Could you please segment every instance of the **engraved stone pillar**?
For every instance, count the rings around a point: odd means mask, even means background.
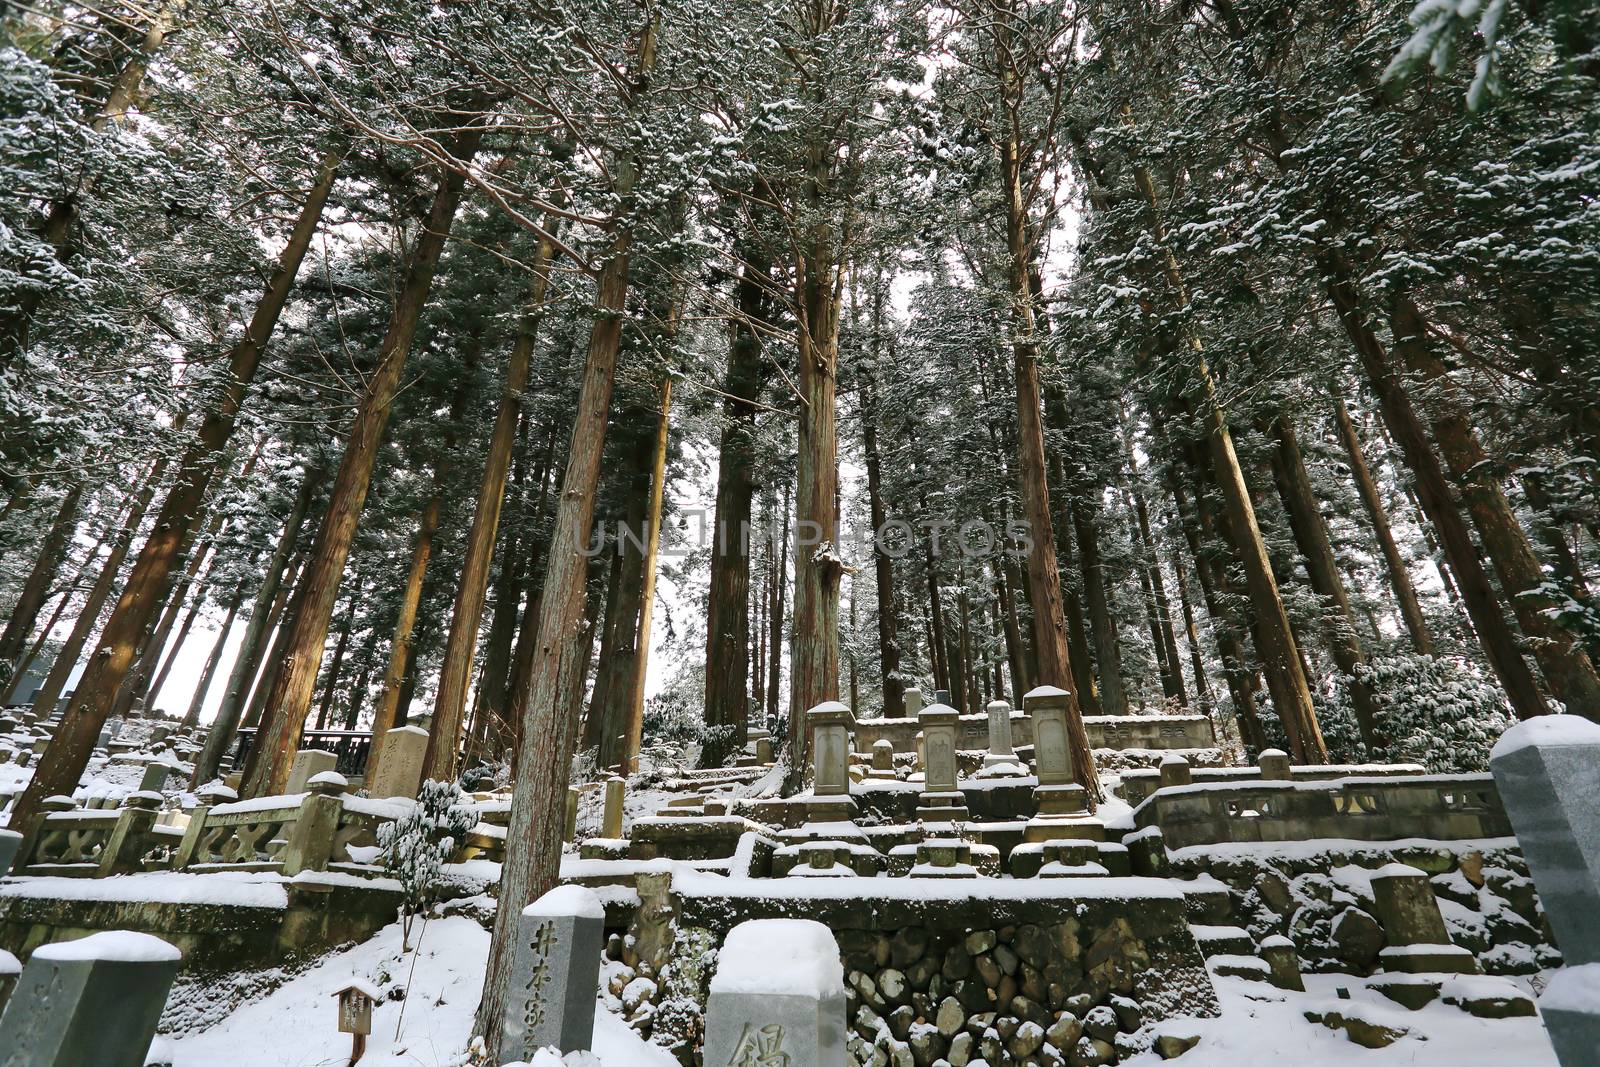
[[[1011,707],[1006,701],[997,699],[988,703],[986,710],[988,716],[989,738],[989,752],[985,759],[985,767],[990,767],[1016,763],[1017,759],[1013,746],[1011,723]]]
[[[594,891],[577,885],[563,885],[552,890],[522,910],[518,924],[518,935],[500,1045],[502,1056],[532,1062],[538,1050],[552,1046],[562,1053],[591,1049],[600,960],[604,941],[605,911]]]
[[[955,709],[943,704],[935,704],[921,710],[918,719],[922,728],[925,763],[924,782],[917,815],[920,820],[942,823],[964,821],[969,817],[963,794],[959,790],[956,754],[959,714]]]
[[[1291,781],[1293,776],[1291,763],[1288,754],[1279,749],[1269,749],[1261,752],[1258,758],[1258,764],[1263,781]]]

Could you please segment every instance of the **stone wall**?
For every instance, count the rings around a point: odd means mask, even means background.
[[[1229,921],[1246,929],[1257,941],[1277,933],[1292,938],[1306,970],[1371,974],[1386,943],[1374,904],[1369,876],[1379,868],[1396,861],[1429,873],[1452,942],[1472,951],[1487,974],[1531,974],[1558,963],[1560,959],[1516,841],[1510,838],[1490,841],[1370,843],[1334,841],[1284,848],[1269,844],[1216,848],[1194,847],[1171,852],[1172,870],[1181,877],[1213,877],[1228,889],[1232,911]]]
[[[693,1057],[692,1017],[702,1008],[712,968],[687,976],[674,970],[694,946],[717,946],[739,922],[761,918],[810,918],[830,926],[838,940],[847,981],[850,1065],[931,1064],[1056,1065],[1072,1062],[1116,1063],[1151,1046],[1154,1024],[1180,1016],[1210,1016],[1218,1012],[1214,990],[1187,921],[1183,896],[1169,885],[1148,878],[984,883],[982,887],[920,879],[791,879],[745,884],[681,872],[672,877],[669,905],[641,885],[640,898],[656,918],[611,941],[607,991],[638,1028],[691,1064]],[[674,946],[652,953],[638,945],[663,945]]]

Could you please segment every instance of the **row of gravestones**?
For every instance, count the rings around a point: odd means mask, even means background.
[[[0,1067],[143,1067],[181,958],[179,950],[153,935],[112,930],[40,947],[33,952],[0,1016]],[[844,977],[837,943],[825,926],[806,920],[757,920],[735,927],[723,946],[707,1012],[706,1064],[784,1064],[794,1067],[832,1067],[843,1062],[845,1035]],[[539,1049],[554,1047],[564,1052],[590,1049],[604,939],[605,909],[591,889],[561,885],[522,911],[501,1046],[503,1060],[532,1060]],[[366,1022],[353,1032],[369,1032],[372,1003],[358,983],[341,992],[340,1029],[351,1029],[346,1018]]]

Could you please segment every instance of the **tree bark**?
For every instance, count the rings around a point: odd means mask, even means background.
[[[905,680],[901,672],[901,652],[894,598],[894,572],[893,559],[877,539],[889,519],[883,491],[877,424],[880,415],[873,368],[865,368],[862,377],[862,428],[869,501],[869,516],[873,533],[873,554],[877,609],[877,626],[882,676],[883,706],[882,714],[886,718],[904,717]],[[874,339],[877,335],[881,312],[881,295],[875,290],[873,301]]]
[[[1110,605],[1099,546],[1098,509],[1091,501],[1081,498],[1072,503],[1071,515],[1078,552],[1079,572],[1082,578],[1089,615],[1089,631],[1093,639],[1096,655],[1099,704],[1104,714],[1118,716],[1128,715],[1126,691],[1123,683],[1120,645],[1115,618]]]
[[[273,552],[266,565],[263,582],[252,603],[250,617],[219,708],[191,777],[191,788],[196,788],[214,778],[239,723],[251,685],[257,673],[266,641],[286,604],[287,588],[284,583],[285,573],[296,550],[315,491],[326,472],[320,464],[307,469]]]
[[[296,618],[282,670],[267,698],[267,716],[260,734],[261,772],[245,785],[248,797],[277,794],[284,791],[314,687],[335,597],[370,483],[378,447],[413,339],[464,189],[465,175],[454,166],[440,178],[423,232],[418,238],[373,371],[360,404],[330,496],[330,503],[300,582],[306,594],[303,608]],[[484,120],[472,122],[458,137],[453,153],[463,166],[470,163],[483,136]]]
[[[756,401],[761,385],[762,340],[752,324],[766,320],[766,302],[760,278],[767,273],[763,267],[748,261],[742,268],[735,295],[740,316],[734,321],[725,381],[707,604],[707,636],[705,678],[705,723],[711,727],[733,727],[727,750],[740,751],[746,742],[749,712],[750,523],[754,490]],[[703,754],[709,765],[716,765],[726,753],[711,751]]]
[[[1434,528],[1484,652],[1519,719],[1544,714],[1547,709],[1532,672],[1525,661],[1450,488],[1445,472],[1387,350],[1371,327],[1357,288],[1353,268],[1338,250],[1324,249],[1317,255],[1326,289],[1377,397],[1381,413],[1414,478],[1420,506]]]
[[[316,231],[337,170],[340,154],[331,150],[322,157],[319,172],[241,341],[230,354],[225,387],[217,405],[203,420],[196,439],[179,463],[178,476],[159,510],[152,533],[144,545],[61,724],[32,781],[13,810],[18,826],[34,815],[45,797],[72,790],[82,773],[119,688],[128,673],[138,641],[160,606],[158,596],[177,567],[182,548],[203,511],[202,503],[222,461],[247,390],[293,286],[299,267]]]
[[[15,662],[22,651],[42,609],[53,581],[65,558],[71,537],[77,525],[79,508],[85,492],[85,484],[81,480],[74,483],[64,496],[56,515],[41,544],[33,566],[24,582],[17,601],[13,604],[4,630],[0,637],[0,661],[13,662],[19,674],[26,664]]]
[[[192,728],[198,725],[199,717],[223,656],[232,626],[243,603],[244,585],[241,581],[230,600],[217,638],[205,663],[182,721],[183,727]]]
[[[1573,633],[1546,615],[1538,594],[1545,577],[1526,532],[1513,511],[1472,427],[1470,416],[1446,370],[1427,340],[1427,327],[1418,308],[1402,290],[1391,295],[1389,318],[1396,354],[1428,387],[1427,409],[1434,438],[1453,477],[1523,633],[1530,639],[1531,647],[1552,695],[1571,712],[1600,722],[1600,675]]]
[[[635,650],[631,662],[631,676],[628,680],[623,733],[619,763],[622,774],[637,774],[642,737],[646,677],[650,655],[650,644],[664,497],[664,485],[668,450],[672,378],[670,370],[663,378],[660,394],[660,409],[653,453],[650,496],[647,514],[647,541],[642,565],[643,571]],[[742,662],[742,652],[734,660]]]
[[[1370,470],[1365,460],[1359,435],[1342,397],[1334,395],[1334,418],[1354,481],[1385,562],[1389,581],[1414,650],[1421,655],[1432,655],[1433,643],[1414,584],[1394,536],[1387,513]]]
[[[433,721],[424,764],[424,777],[443,781],[454,777],[460,737],[483,611],[522,400],[548,292],[549,270],[555,251],[554,239],[547,235],[540,239],[532,268],[534,276],[528,304],[511,351],[467,542],[439,679]]]
[[[1328,648],[1346,682],[1362,739],[1371,754],[1380,753],[1385,740],[1379,727],[1380,705],[1363,672],[1367,662],[1349,599],[1294,428],[1285,415],[1277,414],[1265,429],[1276,446],[1270,465],[1313,591],[1332,606],[1332,612],[1323,611],[1323,629]]]
[[[500,1041],[522,908],[557,884],[562,840],[562,812],[571,769],[571,756],[576,729],[574,710],[561,687],[561,667],[582,626],[589,561],[585,549],[591,529],[629,283],[632,234],[628,220],[640,161],[624,155],[615,167],[616,228],[597,281],[597,303],[540,603],[537,643],[530,672],[513,705],[521,732],[496,919],[475,1031],[486,1038],[489,1057],[503,1059]],[[652,15],[641,31],[630,79],[629,111],[640,108],[654,63],[657,26]]]

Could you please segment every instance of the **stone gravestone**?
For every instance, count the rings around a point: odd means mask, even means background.
[[[1284,751],[1276,749],[1268,749],[1259,753],[1258,766],[1263,781],[1291,781],[1293,776],[1290,758]]]
[[[837,1067],[845,1062],[845,1001],[844,976],[837,943],[828,928],[813,920],[750,920],[733,928],[718,955],[718,969],[710,987],[703,1060],[705,1067]]]
[[[415,799],[419,793],[428,738],[427,730],[415,726],[405,726],[389,730],[383,736],[377,769],[368,785],[370,796],[377,798],[404,798]]]
[[[1517,724],[1505,733],[1492,753],[1491,770],[1567,966],[1556,972],[1537,1004],[1562,1067],[1591,1067],[1600,1062],[1600,922],[1595,921],[1600,912],[1600,725],[1574,715],[1546,715]]]
[[[172,765],[164,762],[156,761],[146,765],[139,787],[139,791],[160,793],[163,788],[170,773],[173,769]]]
[[[1030,843],[1064,837],[1104,839],[1104,825],[1086,815],[1087,799],[1084,789],[1075,782],[1068,732],[1067,711],[1071,695],[1056,686],[1038,686],[1023,696],[1024,709],[1033,722],[1035,762],[1038,785],[1034,790],[1035,817],[1029,821],[1025,836]]]
[[[924,704],[924,696],[919,687],[910,687],[905,690],[903,695],[904,703],[904,718],[917,718]]]
[[[1011,723],[1011,707],[1006,701],[997,699],[988,703],[986,707],[989,730],[989,751],[983,763],[986,768],[1018,763],[1013,746]]]
[[[563,1053],[591,1048],[600,961],[604,942],[605,909],[593,891],[575,884],[556,887],[522,910],[500,1049],[507,1062],[532,1061],[537,1050],[553,1046]]]
[[[33,951],[0,1021],[0,1067],[142,1067],[179,964],[180,950],[149,934],[109,930],[76,940],[45,945]]]
[[[337,759],[335,753],[314,749],[303,749],[296,752],[292,762],[286,789],[286,793],[291,795],[306,792],[309,780],[315,775],[336,769]]]
[[[959,790],[956,751],[959,714],[955,709],[943,704],[935,704],[923,709],[919,715],[924,741],[925,765],[924,782],[917,814],[918,819],[936,822],[965,821],[968,817],[964,796]]]
[[[813,823],[848,822],[854,817],[855,807],[850,795],[849,763],[851,747],[850,736],[856,723],[852,710],[840,701],[826,701],[813,707],[807,712],[806,721],[813,735],[812,753],[814,776],[812,795],[806,801],[807,821]]]

